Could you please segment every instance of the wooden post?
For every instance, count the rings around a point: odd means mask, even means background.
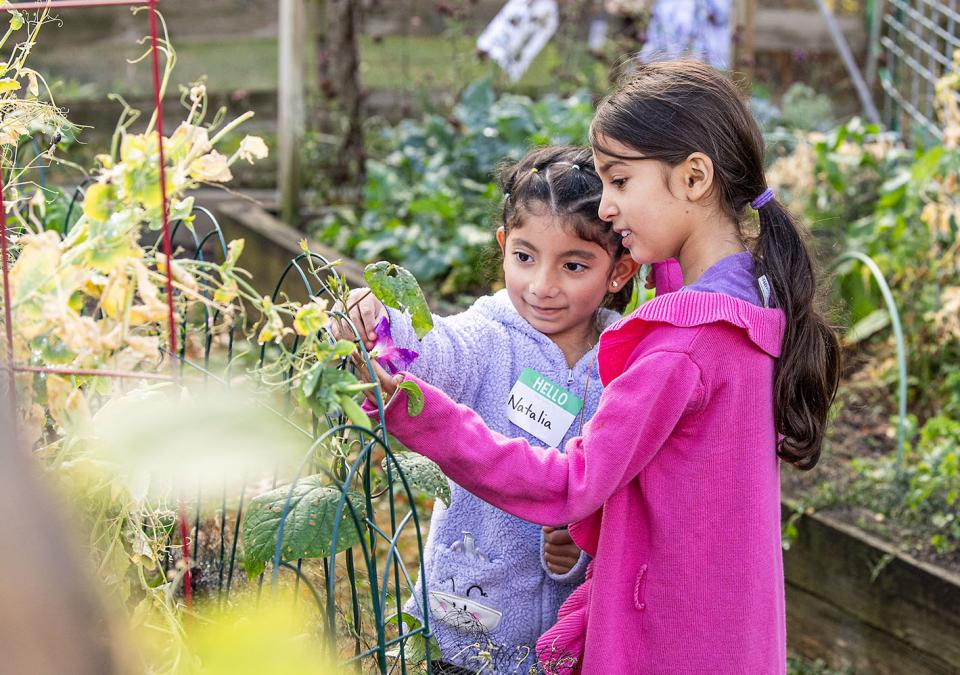
[[[873,89],[876,78],[879,53],[880,40],[883,26],[883,17],[885,10],[885,4],[883,0],[873,0],[870,4],[871,11],[867,62],[867,66],[865,78],[867,87]]]
[[[365,179],[365,151],[363,135],[364,99],[360,74],[360,47],[359,40],[362,29],[362,4],[360,0],[325,0],[326,32],[321,63],[321,88],[346,120],[345,128],[338,157],[340,171],[334,172],[334,180],[341,185],[348,185],[359,207],[362,203],[362,196]]]
[[[733,57],[731,67],[731,71],[743,73],[743,85],[747,91],[751,88],[755,72],[755,23],[757,8],[757,0],[736,0],[736,23],[734,33],[736,40],[733,51]]]
[[[278,50],[279,74],[278,85],[277,174],[281,219],[288,224],[296,225],[299,212],[300,170],[300,152],[304,131],[304,54],[305,0],[279,0]]]

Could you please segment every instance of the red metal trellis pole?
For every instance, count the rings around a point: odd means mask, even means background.
[[[9,400],[14,431],[16,430],[17,406],[16,385],[13,368],[14,363],[11,302],[11,296],[9,286],[8,251],[8,243],[4,201],[3,196],[4,180],[2,162],[0,162],[0,240],[2,248],[2,263],[1,261],[4,298],[4,316],[6,339],[6,365],[9,369]]]
[[[172,244],[169,222],[163,141],[164,134],[159,51],[158,24],[156,7],[158,0],[40,0],[0,6],[0,11],[133,6],[149,6],[149,19],[153,73],[153,88],[159,156],[159,178],[161,191],[163,244],[166,257],[166,280],[169,344],[170,353],[175,360],[177,352],[176,327],[174,317],[172,270]],[[11,406],[16,420],[16,391],[13,372],[30,372],[82,376],[132,377],[148,379],[177,379],[178,371],[175,362],[171,359],[172,375],[168,377],[156,374],[128,373],[82,369],[72,369],[17,366],[14,361],[11,302],[9,276],[7,226],[3,199],[4,177],[0,165],[0,240],[2,244],[2,270],[4,294],[4,313],[7,348],[7,366],[10,370]],[[192,604],[192,577],[189,559],[189,547],[185,506],[181,497],[179,501],[180,529],[183,549],[183,559],[186,567],[184,577],[184,597],[188,611]]]

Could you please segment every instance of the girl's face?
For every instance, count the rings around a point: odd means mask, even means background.
[[[601,245],[579,238],[556,216],[527,214],[521,226],[513,228],[507,235],[501,227],[496,234],[504,257],[503,264],[506,288],[511,301],[520,315],[539,331],[547,335],[566,352],[567,345],[574,349],[580,346],[577,342],[593,332],[593,316],[607,293],[617,292],[636,270],[636,265],[626,257],[615,263],[610,253]]]
[[[692,203],[686,198],[683,171],[666,168],[661,161],[638,159],[624,160],[595,149],[594,156],[598,174],[604,184],[599,210],[600,218],[611,223],[613,230],[623,236],[623,243],[634,260],[642,264],[657,262],[670,258],[676,258],[691,232]],[[634,156],[642,154],[609,138],[602,138],[602,143],[609,151],[626,156]]]

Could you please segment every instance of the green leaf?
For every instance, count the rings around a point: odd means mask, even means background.
[[[846,334],[844,337],[844,343],[848,345],[854,345],[866,339],[887,327],[890,323],[890,317],[889,312],[885,309],[877,309],[855,323]]]
[[[376,297],[387,306],[403,311],[409,311],[412,319],[412,325],[419,340],[434,327],[429,308],[415,277],[407,270],[397,265],[384,261],[365,266],[364,277]]]
[[[914,164],[911,170],[911,175],[913,182],[920,184],[920,188],[933,177],[939,167],[940,161],[944,154],[945,148],[941,145],[937,145],[924,153]]]
[[[450,506],[451,494],[449,482],[437,464],[422,455],[409,451],[393,452],[393,457],[396,463],[392,465],[392,474],[397,481],[396,470],[398,465],[411,489],[420,491],[431,497],[440,499],[446,506]],[[391,446],[404,447],[400,443],[391,437]],[[388,459],[385,458],[381,464],[386,471]]]
[[[314,346],[314,352],[318,361],[325,363],[332,359],[337,359],[352,355],[356,350],[356,344],[350,341],[344,340],[338,340],[334,343],[324,342],[317,342]]]
[[[345,505],[341,518],[335,551],[331,545],[336,511],[342,494],[340,489],[321,484],[321,475],[303,477],[294,488],[285,528],[281,559],[288,562],[302,558],[320,558],[344,551],[360,542],[366,511],[363,495],[355,492],[348,492],[348,498],[362,526],[358,529],[349,506]],[[272,560],[284,505],[290,489],[288,484],[264,493],[252,499],[243,521],[242,538],[244,549],[244,566],[249,576],[254,577],[263,571],[267,561]]]
[[[368,417],[363,410],[350,396],[345,394],[340,397],[340,405],[346,415],[353,424],[368,429],[372,429],[372,425]]]
[[[345,370],[317,365],[302,378],[301,385],[301,391],[304,397],[304,402],[318,417],[337,412],[342,409],[341,400],[342,396],[356,393],[355,385],[361,384],[355,375]]]
[[[408,665],[414,665],[424,662],[427,657],[426,649],[427,641],[422,633],[417,633],[406,640],[404,646],[404,654]],[[387,619],[386,624],[396,623],[398,627],[398,632],[408,634],[422,627],[421,621],[411,614],[405,612],[401,612]],[[442,656],[439,644],[434,636],[429,639],[430,649],[430,660],[440,660]]]
[[[323,370],[321,366],[317,365],[301,377],[301,389],[304,395],[308,397],[312,395],[319,381],[320,376]]]
[[[406,392],[408,397],[407,408],[408,416],[415,417],[420,415],[424,408],[424,396],[422,390],[416,382],[405,380],[398,385],[398,388]]]

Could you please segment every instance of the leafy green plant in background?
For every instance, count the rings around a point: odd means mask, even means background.
[[[832,252],[859,251],[874,259],[896,297],[907,345],[911,416],[901,481],[897,480],[894,454],[868,456],[853,461],[854,478],[844,501],[864,506],[909,528],[941,554],[960,548],[960,525],[957,521],[960,449],[960,316],[960,203],[957,198],[960,169],[959,129],[960,113],[948,93],[960,84],[958,76],[948,76],[937,89],[943,112],[944,143],[907,148],[876,127],[853,120],[828,133],[797,133],[793,151],[770,167],[768,179],[813,228],[816,235]],[[889,316],[867,267],[849,261],[837,267],[834,290],[847,315],[846,345],[861,347],[872,359],[872,379],[894,378]]]
[[[919,534],[939,553],[949,553],[960,548],[960,517],[958,513],[960,501],[960,420],[944,413],[928,419],[919,432],[916,432],[916,419],[912,420],[916,440],[907,449],[903,488],[900,492],[891,488],[897,484],[893,455],[887,455],[852,460],[857,475],[848,499],[882,514],[893,517]]]
[[[585,143],[592,114],[592,99],[586,90],[566,99],[550,95],[536,101],[520,95],[497,95],[489,78],[469,85],[448,118],[430,113],[418,121],[408,120],[383,131],[383,158],[368,161],[362,215],[345,208],[312,227],[312,235],[363,261],[385,258],[407,267],[419,280],[436,284],[445,295],[485,291],[491,279],[486,253],[492,248],[494,217],[502,197],[494,179],[500,161],[517,161],[531,146],[559,143]]]

